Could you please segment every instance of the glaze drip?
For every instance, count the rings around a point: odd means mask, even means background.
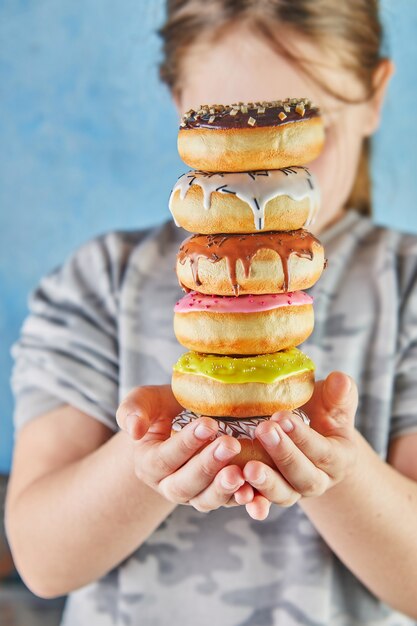
[[[180,247],[177,258],[181,264],[185,264],[186,260],[190,261],[192,273],[196,285],[201,285],[198,272],[199,259],[204,258],[213,263],[226,259],[229,278],[235,295],[239,295],[239,284],[237,278],[237,263],[240,259],[244,269],[244,275],[248,278],[253,257],[262,249],[274,250],[280,257],[284,275],[284,279],[281,289],[285,292],[289,291],[290,284],[289,267],[288,261],[292,254],[302,258],[313,259],[313,244],[321,245],[319,241],[309,232],[303,229],[292,231],[256,233],[244,235],[240,234],[193,235],[185,240]]]

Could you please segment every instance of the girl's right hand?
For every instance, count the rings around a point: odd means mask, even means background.
[[[206,416],[189,424],[171,438],[171,426],[173,418],[183,410],[175,399],[169,385],[138,387],[131,391],[118,408],[116,417],[119,427],[128,433],[135,442],[134,459],[135,473],[140,480],[150,486],[168,500],[177,504],[191,504],[197,511],[206,512],[225,506],[232,506],[238,504],[247,504],[253,500],[254,490],[245,480],[241,469],[236,465],[228,465],[240,451],[241,446],[238,440],[230,436],[223,436],[216,438],[218,428],[217,421]]]

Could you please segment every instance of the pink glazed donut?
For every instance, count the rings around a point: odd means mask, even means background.
[[[185,347],[192,351],[215,354],[251,355],[272,353],[299,345],[310,335],[314,327],[313,298],[303,291],[298,291],[279,294],[231,296],[211,296],[192,291],[179,300],[174,307],[174,331],[179,342]]]

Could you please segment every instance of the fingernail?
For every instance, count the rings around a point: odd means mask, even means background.
[[[279,424],[284,432],[288,433],[294,430],[294,424],[288,419],[283,419]]]
[[[257,485],[261,485],[261,484],[265,483],[266,479],[266,475],[265,471],[261,471],[257,478],[255,478],[252,482]]]
[[[275,412],[271,417],[271,420],[275,422],[280,422],[283,418],[291,416],[291,412],[289,411],[277,411],[279,412]]]
[[[352,385],[350,377],[346,376],[341,372],[333,372],[326,380],[326,384],[328,392],[332,395],[338,396],[343,390],[343,396],[346,397],[349,393],[351,389]]]
[[[139,417],[137,414],[129,414],[126,418],[125,425],[127,433],[132,436],[134,433],[134,429],[136,424]]]
[[[222,476],[221,479],[221,484],[224,489],[231,490],[236,490],[240,488],[243,485],[244,481],[242,480],[236,481],[232,481],[232,482],[228,481],[226,477]]]
[[[280,437],[276,429],[274,428],[268,431],[263,433],[259,435],[262,441],[268,446],[274,446],[278,445],[280,441]]]
[[[197,439],[204,440],[209,438],[215,434],[215,431],[207,426],[207,425],[203,423],[199,423],[196,427],[194,431],[194,435],[195,435]]]
[[[220,443],[216,448],[213,454],[215,459],[220,461],[224,461],[229,459],[233,457],[238,453],[226,446],[225,442],[220,442]]]

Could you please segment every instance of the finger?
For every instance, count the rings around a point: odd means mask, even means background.
[[[255,492],[252,486],[245,482],[230,498],[228,502],[224,506],[230,507],[237,506],[245,505],[253,500]]]
[[[253,487],[246,482],[235,492],[234,497],[235,502],[240,505],[245,505],[252,501],[254,497],[255,493]]]
[[[302,408],[307,414],[311,421],[311,426],[323,435],[336,434],[353,433],[354,419],[358,403],[358,392],[357,387],[352,378],[341,372],[337,371],[332,371],[324,381],[318,381],[315,386],[314,392],[311,398]]]
[[[135,462],[136,473],[138,477],[145,476],[153,482],[158,483],[167,476],[175,472],[194,456],[199,450],[211,440],[216,437],[218,426],[217,420],[204,416],[188,424],[178,432],[161,443],[156,441],[145,442],[142,445],[141,454],[137,455]]]
[[[271,506],[271,502],[266,498],[260,494],[255,494],[253,501],[246,505],[246,510],[253,519],[261,521],[267,518]]]
[[[237,502],[236,502],[234,498],[234,494],[230,496],[229,499],[223,506],[227,508],[231,508],[239,506]]]
[[[187,502],[193,498],[207,487],[214,479],[219,470],[228,464],[241,451],[241,446],[239,442],[236,438],[229,436],[222,436],[207,446],[197,455],[192,458],[182,467],[174,473],[172,473],[161,480],[159,484],[160,489],[167,499],[177,502]]]
[[[307,496],[320,495],[328,488],[330,479],[323,471],[315,466],[297,447],[277,423],[267,420],[257,426],[255,434],[274,462],[277,468],[282,475],[293,488],[296,491],[302,495]]]
[[[278,424],[296,446],[315,466],[319,468],[334,480],[338,480],[338,477],[342,474],[351,454],[353,451],[348,443],[342,439],[330,436],[326,437],[312,429],[301,420],[289,411],[276,413],[270,419]]]
[[[228,504],[233,494],[239,490],[244,484],[244,480],[242,471],[237,465],[231,465],[223,468],[218,472],[214,479],[207,488],[191,499],[189,503],[200,512],[207,512]]]
[[[150,386],[138,387],[132,390],[121,403],[116,413],[116,420],[120,428],[125,431],[134,439],[140,439],[148,430],[151,424],[157,421],[162,417],[164,418],[163,423],[165,427],[162,430],[164,435],[169,432],[172,419],[181,412],[182,408],[176,400],[169,385],[162,386]]]
[[[296,503],[301,498],[300,493],[294,490],[290,484],[275,470],[259,461],[249,461],[244,468],[244,477],[258,492],[268,500],[283,507],[289,507]]]

